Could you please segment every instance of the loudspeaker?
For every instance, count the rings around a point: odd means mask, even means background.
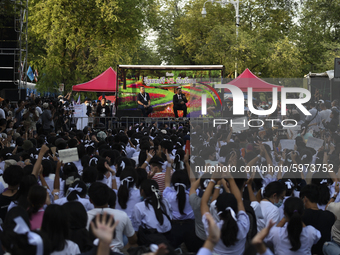
[[[1,97],[5,99],[7,99],[11,101],[18,101],[19,99],[19,91],[16,89],[3,89],[1,92]],[[26,89],[21,89],[20,92],[21,100],[25,100],[26,98]]]

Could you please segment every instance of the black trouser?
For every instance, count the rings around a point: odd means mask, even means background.
[[[186,117],[187,113],[187,108],[186,104],[181,104],[179,105],[174,105],[173,109],[174,111],[175,117],[178,118],[178,112],[176,111],[180,110],[183,110],[183,117]]]
[[[146,108],[144,106],[140,105],[138,105],[138,109],[140,109],[142,111],[143,117],[148,117],[148,116],[151,112],[152,114],[153,108],[150,106]]]
[[[193,220],[187,219],[189,220],[173,220],[172,223],[172,227],[170,241],[171,245],[176,249],[177,248],[184,242],[188,251],[191,252],[198,252],[199,248],[203,246],[204,241],[198,238],[195,233],[195,221]],[[201,242],[198,241],[201,240]]]

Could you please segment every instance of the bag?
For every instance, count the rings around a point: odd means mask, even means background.
[[[152,244],[158,244],[156,245],[163,243],[168,243],[168,242],[164,235],[159,233],[158,233],[157,229],[150,229],[145,226],[147,225],[141,224],[143,225],[139,226],[138,233],[138,245],[142,245],[149,246]]]
[[[301,128],[306,128],[307,129],[309,124],[315,119],[318,114],[318,111],[317,111],[314,117],[310,120],[309,121],[305,121],[301,126]]]

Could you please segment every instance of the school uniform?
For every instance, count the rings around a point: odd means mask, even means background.
[[[195,243],[197,242],[196,238],[195,229],[195,216],[189,201],[189,191],[187,190],[185,191],[186,199],[186,203],[182,215],[179,211],[177,196],[177,191],[172,187],[166,187],[163,192],[163,197],[169,202],[172,209],[173,216],[172,225],[172,231],[169,239],[173,247],[179,247],[181,243],[185,243],[187,248],[189,252],[197,252],[199,247],[195,247]]]
[[[129,198],[126,204],[126,209],[122,209],[118,201],[118,192],[117,190],[113,190],[117,193],[116,204],[115,209],[123,211],[127,214],[131,221],[132,217],[132,215],[134,208],[135,204],[141,202],[140,197],[140,190],[135,187],[129,189]]]
[[[88,211],[94,209],[94,207],[92,203],[90,203],[90,201],[88,199],[79,197],[79,196],[77,196],[78,198],[75,200],[72,201],[77,201],[81,203],[82,205],[83,203],[83,205],[87,212]],[[59,198],[61,199],[54,200],[54,204],[62,205],[68,202],[67,197],[62,197],[64,198]]]
[[[167,200],[163,198],[162,200],[164,205],[166,209],[165,213],[169,216],[170,220],[168,218],[167,216],[163,214],[163,224],[161,225],[158,221],[153,207],[149,203],[148,208],[146,205],[144,201],[139,203],[135,204],[134,209],[132,213],[132,223],[134,230],[138,232],[139,226],[143,225],[147,227],[149,229],[156,229],[160,233],[166,233],[170,231],[172,227],[171,226],[171,222],[169,221],[172,219],[172,210]]]
[[[184,220],[191,219],[191,220],[195,219],[193,210],[189,202],[189,191],[187,190],[185,191],[186,197],[186,203],[183,211],[184,211],[185,214],[183,215],[179,212],[177,196],[177,191],[172,187],[168,187],[164,189],[163,193],[163,197],[168,201],[172,208],[173,220]]]
[[[125,212],[119,210],[108,208],[96,208],[87,212],[88,218],[87,227],[88,231],[90,227],[90,223],[94,217],[98,214],[102,214],[105,212],[111,215],[113,215],[114,219],[118,224],[115,231],[116,235],[114,239],[113,239],[111,243],[112,251],[117,252],[122,252],[120,250],[124,248],[123,235],[124,235],[128,237],[132,237],[135,233],[135,232],[132,226],[131,221]]]
[[[263,218],[258,219],[257,226],[258,232],[259,232],[268,225],[269,221],[272,220],[276,225],[279,221],[280,217],[280,213],[279,208],[269,201],[261,201],[260,203],[262,215],[263,215]]]
[[[300,237],[301,247],[296,251],[292,251],[290,250],[292,247],[288,237],[288,232],[287,228],[288,226],[288,222],[282,227],[273,227],[270,231],[268,235],[265,240],[268,243],[273,244],[276,255],[299,255],[297,254],[305,255],[312,254],[311,252],[312,246],[318,242],[321,237],[321,232],[316,229],[312,226],[307,226],[303,228]]]
[[[238,254],[243,254],[245,247],[247,234],[249,230],[250,226],[250,223],[248,215],[243,211],[239,211],[237,214],[237,225],[238,227],[237,240],[235,244],[231,246],[227,247],[223,244],[222,240],[220,239],[214,248],[214,253],[221,255],[224,254],[224,255],[231,254],[233,255]],[[206,233],[208,237],[209,230],[209,226],[206,217],[205,213],[202,217],[202,221],[204,225]],[[224,221],[222,220],[216,223],[220,230],[222,228]]]
[[[55,251],[50,254],[52,255],[71,255],[80,254],[80,250],[78,245],[75,243],[69,240],[66,240],[66,243],[64,249],[60,251]]]

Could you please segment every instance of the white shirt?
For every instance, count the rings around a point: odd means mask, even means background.
[[[308,116],[306,116],[306,120],[308,121],[313,120],[308,124],[314,124],[314,123],[318,124],[310,127],[313,130],[318,131],[321,121],[320,115],[315,107],[311,109],[308,111],[312,114]],[[313,117],[316,116],[315,118]]]
[[[80,254],[80,250],[77,244],[69,240],[66,240],[66,244],[63,250],[61,251],[55,251],[50,255],[73,255]]]
[[[86,210],[87,211],[94,209],[94,207],[92,203],[91,204],[89,200],[85,198],[80,198],[78,195],[78,199],[77,199],[73,201],[77,201],[81,203],[82,203]],[[54,204],[62,205],[68,202],[67,197],[64,197],[56,200],[54,200]]]
[[[327,110],[323,110],[319,112],[320,117],[321,119],[321,123],[324,119],[325,121],[326,122],[330,122],[331,120],[330,116],[331,112],[331,110],[329,109],[325,109]],[[323,124],[320,125],[323,127]]]
[[[0,119],[5,119],[6,117],[5,118],[5,113],[3,109],[1,107],[0,109]]]
[[[124,235],[128,237],[132,237],[135,233],[130,220],[126,213],[122,211],[114,209],[108,208],[96,208],[92,210],[87,212],[88,216],[87,229],[89,229],[90,223],[93,218],[98,214],[103,214],[101,213],[106,212],[114,217],[114,220],[119,222],[116,228],[116,235],[115,239],[112,240],[111,245],[113,251],[118,252],[122,252],[120,250],[124,248],[123,235]]]
[[[171,230],[171,223],[167,217],[163,214],[163,223],[161,226],[160,224],[156,217],[155,211],[151,205],[146,206],[144,201],[137,203],[134,207],[134,209],[132,215],[132,224],[135,230],[138,231],[139,226],[143,225],[142,224],[146,225],[147,228],[151,228],[156,229],[160,233],[165,233]],[[164,197],[162,200],[166,208],[166,212],[170,219],[172,219],[172,213],[171,208],[168,202]]]
[[[123,211],[127,214],[130,219],[133,219],[131,218],[134,208],[135,204],[141,202],[140,199],[140,190],[134,187],[129,189],[129,198],[126,205],[127,206],[126,209],[122,209],[118,201],[118,193],[115,189],[116,194],[117,192],[116,204],[115,208],[119,210]]]
[[[170,204],[172,209],[173,219],[174,220],[178,220],[195,219],[193,210],[189,202],[189,191],[187,190],[185,191],[186,195],[186,201],[185,206],[183,212],[186,214],[182,215],[179,211],[178,202],[177,198],[177,194],[176,190],[172,187],[166,187],[163,192],[163,196]]]
[[[268,225],[269,221],[272,220],[275,224],[276,225],[279,221],[280,215],[279,208],[270,202],[268,201],[261,201],[260,204],[263,217],[263,219],[259,219],[257,223],[257,227],[258,231],[259,232]]]
[[[239,211],[237,214],[237,223],[238,227],[237,240],[235,244],[231,246],[227,247],[223,244],[222,240],[220,239],[214,248],[214,253],[221,255],[224,254],[232,254],[234,255],[239,254],[243,254],[245,248],[246,238],[248,232],[250,227],[250,223],[248,215],[243,211]],[[209,229],[208,222],[206,218],[206,217],[205,213],[202,217],[202,221],[207,235],[208,237]],[[217,226],[221,229],[224,223],[222,219],[221,221],[217,222]]]
[[[288,224],[287,222],[283,227],[273,227],[270,231],[268,236],[266,237],[265,241],[273,244],[275,251],[275,255],[299,255],[297,254],[306,255],[311,254],[311,250],[312,246],[318,242],[321,237],[321,233],[311,225],[304,227],[302,230],[300,237],[301,246],[299,250],[295,251],[291,251],[292,246],[288,238],[288,232],[287,228]]]
[[[83,171],[83,167],[81,163],[81,159],[77,161],[73,161],[73,162],[77,168],[78,169],[78,173],[81,177]]]

